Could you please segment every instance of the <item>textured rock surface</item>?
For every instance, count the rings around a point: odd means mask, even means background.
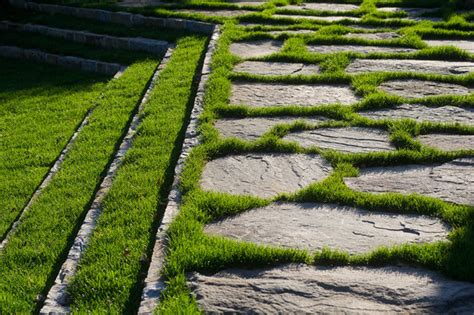
[[[288,34],[294,35],[303,34],[315,34],[316,30],[301,29],[299,30],[286,30],[270,31],[269,33],[273,35]]]
[[[282,124],[291,124],[297,121],[303,121],[310,124],[315,124],[328,120],[323,117],[257,117],[255,118],[230,118],[217,120],[214,124],[222,137],[235,137],[253,141],[272,129],[275,125]]]
[[[474,40],[425,40],[426,43],[430,46],[454,46],[467,51],[471,53],[474,53]]]
[[[320,181],[327,177],[332,169],[328,162],[316,155],[290,154],[258,154],[239,155],[230,156],[210,161],[205,168],[200,182],[203,189],[234,194],[252,195],[264,198],[269,198],[285,192],[294,192],[308,185],[313,182]]]
[[[417,8],[397,7],[382,7],[377,9],[380,11],[393,13],[404,12],[410,16],[416,16],[421,15],[426,13],[430,13],[435,11],[439,9],[435,8]]]
[[[438,165],[410,165],[390,167],[379,167],[362,169],[359,177],[343,179],[347,186],[355,190],[375,193],[390,192],[395,192],[405,194],[415,193],[423,195],[437,198],[454,203],[474,205],[474,158],[466,158],[462,159],[457,159],[451,162]]]
[[[279,83],[259,83],[255,82],[251,83],[235,82],[232,86],[232,94],[230,100],[230,104],[243,104],[258,107],[276,106],[297,105],[306,106],[332,104],[339,103],[343,105],[351,105],[359,100],[348,86],[340,85],[306,85]]]
[[[444,95],[467,95],[474,91],[474,90],[461,85],[431,81],[415,80],[391,80],[383,83],[378,87],[388,93],[408,98],[419,98]]]
[[[351,73],[374,72],[407,72],[428,73],[448,75],[459,75],[466,74],[470,72],[474,72],[474,62],[439,61],[437,60],[421,60],[387,59],[356,59],[346,68],[346,72]]]
[[[310,52],[321,53],[351,52],[356,53],[361,53],[365,54],[374,53],[406,53],[415,52],[416,49],[400,47],[375,46],[358,45],[308,45],[307,47]]]
[[[275,14],[271,17],[279,18],[302,19],[317,20],[329,22],[335,22],[345,20],[356,21],[360,21],[360,18],[353,17],[347,16],[321,16],[301,15],[293,15],[279,14]]]
[[[328,204],[306,203],[276,203],[265,207],[252,210],[209,224],[204,228],[207,233],[219,235],[242,241],[254,242],[259,244],[311,250],[321,250],[325,247],[346,251],[352,254],[367,252],[381,246],[391,246],[397,244],[431,242],[445,239],[449,230],[447,226],[437,219],[422,216],[412,215],[390,214],[366,211],[359,209]]]
[[[197,300],[198,305],[206,312],[211,313],[216,312],[265,314],[276,313],[348,313],[352,314],[409,313],[472,313],[474,306],[474,285],[471,283],[449,280],[436,273],[408,267],[389,267],[373,269],[364,267],[319,267],[303,265],[285,265],[268,269],[227,269],[213,275],[188,274],[188,283]]]
[[[324,11],[345,12],[355,10],[359,8],[357,5],[348,4],[326,3],[302,3],[299,5],[291,5],[283,7],[284,9],[299,10],[315,10]]]
[[[429,134],[425,135],[421,135],[416,139],[425,145],[447,151],[462,150],[474,150],[474,135],[464,135],[442,134]]]
[[[247,61],[246,61],[235,66],[234,72],[241,72],[259,75],[274,75],[272,76],[281,75],[311,75],[319,73],[319,66],[311,64],[296,63],[274,62]]]
[[[231,17],[253,13],[253,11],[245,10],[211,10],[191,9],[174,9],[172,10],[180,13],[201,14],[209,16]]]
[[[254,40],[256,41],[238,42],[230,44],[230,49],[231,53],[237,56],[244,58],[260,57],[268,55],[279,52],[283,45],[282,41],[266,40]]]
[[[374,33],[349,33],[343,36],[350,38],[354,38],[370,40],[385,40],[398,38],[401,36],[395,32],[378,32]]]
[[[283,138],[284,140],[295,141],[304,147],[315,146],[324,149],[331,149],[344,152],[360,153],[395,150],[395,148],[390,143],[388,133],[382,130],[369,128],[353,127],[348,127],[346,128],[321,128],[313,130],[308,130],[289,134]]]

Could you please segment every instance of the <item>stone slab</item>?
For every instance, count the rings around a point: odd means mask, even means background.
[[[347,153],[363,153],[389,151],[395,150],[395,147],[390,143],[389,134],[385,131],[371,128],[353,127],[348,127],[344,128],[321,128],[287,134],[283,139],[289,141],[294,141],[306,148],[314,146],[324,149],[329,149]]]
[[[302,3],[298,5],[290,5],[283,7],[284,9],[299,10],[310,10],[325,11],[342,12],[346,12],[355,10],[359,9],[359,6],[351,4],[327,3],[310,3],[306,2],[308,3]]]
[[[361,20],[360,18],[348,16],[324,16],[304,15],[296,15],[278,14],[274,14],[272,17],[276,18],[299,19],[317,20],[329,22],[336,22],[346,20],[352,21],[356,21],[357,22]]]
[[[427,196],[441,199],[445,201],[462,204],[474,205],[474,158],[463,158],[439,165],[411,165],[388,167],[378,167],[362,169],[359,177],[351,178],[345,178],[344,181],[348,187],[354,190],[375,193],[394,192],[404,194],[408,194],[415,193]]]
[[[341,52],[348,53],[350,52],[355,53],[367,54],[374,53],[410,53],[418,51],[416,49],[401,47],[376,46],[362,45],[327,45],[323,44],[319,45],[313,44],[313,45],[307,45],[308,51],[316,53],[343,53]]]
[[[442,150],[446,151],[465,150],[474,150],[474,135],[465,135],[443,134],[428,134],[426,135],[422,135],[417,138],[422,144]]]
[[[343,36],[349,38],[353,38],[369,40],[386,40],[400,38],[401,36],[395,32],[377,32],[373,33],[349,33]]]
[[[380,89],[390,94],[400,96],[406,98],[419,98],[436,96],[447,95],[467,95],[474,92],[474,89],[469,88],[461,85],[433,81],[415,80],[393,80],[382,83],[379,87]]]
[[[219,17],[234,17],[251,13],[253,13],[256,11],[244,10],[213,10],[191,9],[173,9],[174,12],[181,13],[196,14],[200,14],[208,16]]]
[[[235,137],[250,141],[255,140],[260,137],[265,133],[271,130],[275,126],[279,124],[291,124],[297,121],[301,121],[310,124],[317,124],[328,120],[327,118],[321,117],[253,117],[249,118],[230,118],[217,120],[214,124],[222,137]]]
[[[330,164],[317,155],[291,154],[263,154],[253,153],[244,155],[233,155],[211,161],[205,166],[200,183],[203,189],[209,191],[213,191],[241,195],[251,195],[263,198],[269,198],[274,197],[280,193],[290,193],[295,192],[305,187],[314,182],[320,181],[326,178],[332,170]]]
[[[248,58],[261,57],[273,54],[279,52],[283,46],[283,42],[279,41],[271,40],[253,40],[255,41],[238,42],[230,44],[230,52],[233,54],[242,58]]]
[[[397,13],[402,12],[406,13],[409,16],[418,16],[423,14],[430,13],[434,12],[438,10],[438,8],[419,8],[399,7],[382,7],[377,9],[379,11],[393,13]]]
[[[435,46],[433,47],[442,46],[454,46],[466,51],[472,54],[474,54],[474,40],[423,40],[430,46]]]
[[[294,35],[314,34],[316,33],[316,30],[301,29],[299,30],[286,30],[270,31],[269,33],[273,35],[287,34]]]
[[[232,83],[232,94],[230,100],[230,104],[243,104],[254,107],[282,106],[293,105],[308,106],[334,104],[338,103],[344,105],[350,105],[356,103],[359,99],[348,86],[343,85],[305,84],[265,83],[251,82],[253,83],[239,82]]]
[[[474,287],[472,283],[450,280],[436,273],[416,268],[402,267],[369,268],[365,267],[332,267],[297,265],[293,264],[261,269],[227,269],[211,275],[204,275],[197,273],[187,274],[189,286],[200,308],[207,313],[275,314],[306,314],[310,313],[361,314],[402,313],[439,313],[468,314],[474,311]]]
[[[253,74],[258,75],[276,76],[281,75],[312,75],[317,74],[320,70],[318,65],[310,64],[297,63],[275,62],[251,61],[246,61],[239,64],[234,67],[234,72],[240,72]]]
[[[432,242],[446,239],[449,230],[448,226],[438,219],[430,218],[425,216],[394,214],[367,211],[351,207],[347,207],[330,204],[308,203],[275,203],[268,206],[252,210],[208,224],[205,228],[205,232],[214,235],[224,236],[232,239],[279,247],[303,249],[312,251],[321,250],[325,247],[335,250],[347,251],[351,254],[360,254],[368,252],[382,246],[388,247],[399,244]]]
[[[380,72],[408,72],[425,73],[447,75],[464,75],[474,71],[474,62],[443,61],[437,60],[420,60],[398,59],[356,59],[346,68],[346,72],[351,73]]]

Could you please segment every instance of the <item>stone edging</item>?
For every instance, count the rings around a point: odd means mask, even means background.
[[[116,173],[123,161],[126,153],[131,147],[141,119],[140,115],[156,84],[162,71],[166,66],[174,49],[170,47],[155,72],[148,88],[140,103],[137,111],[133,117],[127,132],[115,156],[113,161],[107,170],[107,174],[103,180],[91,206],[69,251],[67,258],[59,271],[54,283],[49,292],[40,313],[43,314],[56,314],[69,313],[70,298],[67,292],[67,287],[76,272],[78,264],[86,248],[92,234],[96,227],[98,219],[102,211],[101,206],[104,199],[112,185],[113,179]]]
[[[47,36],[60,38],[71,41],[81,43],[107,48],[135,50],[149,52],[157,55],[161,55],[165,53],[168,47],[169,43],[165,41],[136,37],[138,38],[128,37],[118,37],[107,35],[93,33],[85,31],[80,31],[57,28],[42,25],[32,24],[24,24],[7,21],[0,21],[0,30],[5,30],[22,32],[35,33]]]
[[[179,181],[186,159],[189,155],[192,149],[196,147],[200,142],[198,136],[198,119],[203,111],[203,107],[205,88],[209,76],[211,71],[211,59],[216,47],[217,42],[220,35],[220,29],[215,25],[215,29],[210,40],[205,57],[200,77],[200,81],[198,87],[189,123],[187,127],[183,144],[182,150],[175,168],[174,179],[170,193],[168,197],[168,203],[162,220],[157,232],[155,239],[155,243],[147,276],[145,280],[145,285],[142,294],[142,298],[138,314],[151,314],[158,305],[161,293],[165,286],[164,280],[161,275],[164,266],[167,241],[167,232],[171,223],[178,213],[181,199],[181,194],[179,190]]]

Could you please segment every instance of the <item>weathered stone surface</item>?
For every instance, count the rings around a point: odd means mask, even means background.
[[[346,72],[351,73],[376,72],[406,72],[429,73],[447,75],[460,75],[467,74],[474,71],[474,62],[441,61],[435,60],[420,60],[398,59],[356,59],[346,68]]]
[[[382,130],[370,128],[352,127],[345,128],[321,128],[313,130],[309,130],[287,134],[283,139],[285,140],[294,141],[305,147],[315,146],[324,149],[330,149],[344,152],[359,153],[363,153],[395,150],[395,147],[390,144],[388,133]]]
[[[465,158],[463,159],[457,159],[451,162],[438,165],[411,165],[388,167],[378,167],[362,169],[359,177],[343,179],[347,186],[355,190],[375,193],[392,192],[406,194],[415,193],[441,199],[445,201],[462,204],[474,205],[474,158]]]
[[[437,8],[416,8],[396,7],[382,7],[377,9],[380,11],[393,13],[404,12],[409,16],[418,16],[427,13],[431,13],[438,10]]]
[[[398,38],[401,36],[395,32],[378,32],[374,33],[349,33],[343,36],[350,38],[354,38],[370,40],[385,40]]]
[[[200,307],[204,312],[211,313],[291,314],[322,313],[376,314],[387,313],[472,313],[474,306],[474,285],[470,283],[450,280],[436,273],[415,268],[403,267],[387,267],[374,269],[365,267],[327,267],[300,265],[284,265],[268,269],[227,269],[212,275],[188,274],[188,283]]]
[[[241,42],[232,43],[230,47],[231,53],[235,55],[243,58],[247,58],[260,57],[268,55],[279,52],[283,45],[282,41],[266,40],[257,40],[253,41]]]
[[[417,138],[422,144],[436,148],[446,151],[465,150],[474,150],[474,135],[465,135],[443,134],[428,134],[426,135],[422,135]]]
[[[454,46],[467,51],[472,54],[474,54],[474,40],[423,40],[430,46]]]
[[[255,11],[243,10],[213,10],[191,9],[173,9],[173,11],[181,13],[198,14],[202,14],[208,16],[229,17],[233,17],[247,14],[252,13]]]
[[[286,30],[270,31],[269,33],[273,35],[288,34],[294,35],[307,34],[315,34],[316,30],[301,29],[299,30]]]
[[[308,45],[307,47],[310,52],[321,53],[328,53],[349,52],[366,54],[373,53],[408,53],[415,52],[416,49],[400,47],[375,46],[359,45],[316,45]]]
[[[382,83],[379,88],[388,93],[407,98],[419,98],[444,95],[467,95],[474,92],[474,90],[461,85],[431,81],[417,80],[393,80]]]
[[[258,244],[310,250],[322,250],[324,246],[336,250],[346,251],[351,254],[364,253],[375,249],[380,246],[392,246],[398,244],[431,242],[445,239],[449,230],[447,226],[438,219],[415,215],[388,214],[329,204],[307,203],[275,203],[268,206],[248,211],[241,214],[211,223],[204,228],[206,233],[223,236],[242,241],[253,242]]]
[[[274,62],[249,61],[245,61],[245,62],[238,64],[234,69],[235,72],[241,72],[259,75],[268,75],[272,76],[283,75],[311,75],[319,73],[319,68],[317,65],[298,63]]]
[[[270,198],[282,193],[287,193],[294,192],[305,187],[313,182],[320,181],[327,177],[332,169],[328,162],[316,155],[292,154],[255,154],[238,155],[234,155],[210,161],[205,168],[200,182],[203,189],[206,190],[222,192],[233,194],[252,195],[264,198]]]
[[[280,18],[301,19],[317,20],[329,22],[335,22],[344,20],[355,21],[360,21],[360,18],[348,16],[323,16],[303,15],[293,15],[279,14],[275,14],[271,17]]]
[[[291,124],[297,121],[302,121],[311,124],[315,124],[328,120],[323,117],[257,117],[255,118],[231,118],[216,120],[215,125],[222,137],[235,137],[247,140],[254,140],[258,138],[275,126],[279,124]]]
[[[299,10],[313,10],[326,11],[341,12],[345,12],[359,9],[360,8],[356,5],[349,4],[327,3],[302,3],[299,5],[290,5],[283,7],[284,9]]]
[[[358,98],[354,94],[352,90],[347,86],[341,85],[324,85],[320,84],[310,85],[306,85],[279,83],[258,83],[254,82],[250,83],[236,82],[232,84],[232,95],[230,101],[231,104],[242,104],[257,107],[297,105],[306,106],[332,104],[339,103],[343,105],[349,105],[357,102]]]

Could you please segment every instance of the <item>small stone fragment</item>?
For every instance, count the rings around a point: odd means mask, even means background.
[[[319,68],[317,65],[298,63],[272,62],[254,61],[246,61],[239,64],[234,68],[234,72],[240,72],[253,74],[258,75],[267,75],[271,76],[286,75],[311,75],[319,73]]]
[[[474,135],[465,135],[443,134],[428,134],[426,135],[422,135],[417,138],[422,144],[442,150],[446,151],[467,150],[474,150]]]
[[[474,40],[423,40],[430,46],[435,46],[433,47],[442,46],[454,46],[466,51],[472,54],[474,54]]]
[[[433,81],[415,80],[393,80],[382,83],[379,88],[388,93],[400,96],[406,98],[419,98],[444,95],[467,95],[474,92],[474,90],[461,85]]]
[[[346,68],[346,72],[351,73],[380,72],[406,72],[427,73],[447,75],[464,75],[474,71],[474,62],[441,61],[435,60],[421,60],[399,59],[356,59]]]
[[[232,43],[230,47],[231,53],[242,58],[248,58],[261,57],[275,53],[279,52],[283,45],[282,41],[266,40],[256,40],[254,41],[240,42]]]
[[[376,53],[409,53],[414,52],[417,50],[412,48],[397,47],[379,46],[357,45],[327,45],[323,44],[319,45],[313,45],[308,45],[307,47],[310,52],[327,54],[332,53],[348,53],[348,52],[365,54]]]

